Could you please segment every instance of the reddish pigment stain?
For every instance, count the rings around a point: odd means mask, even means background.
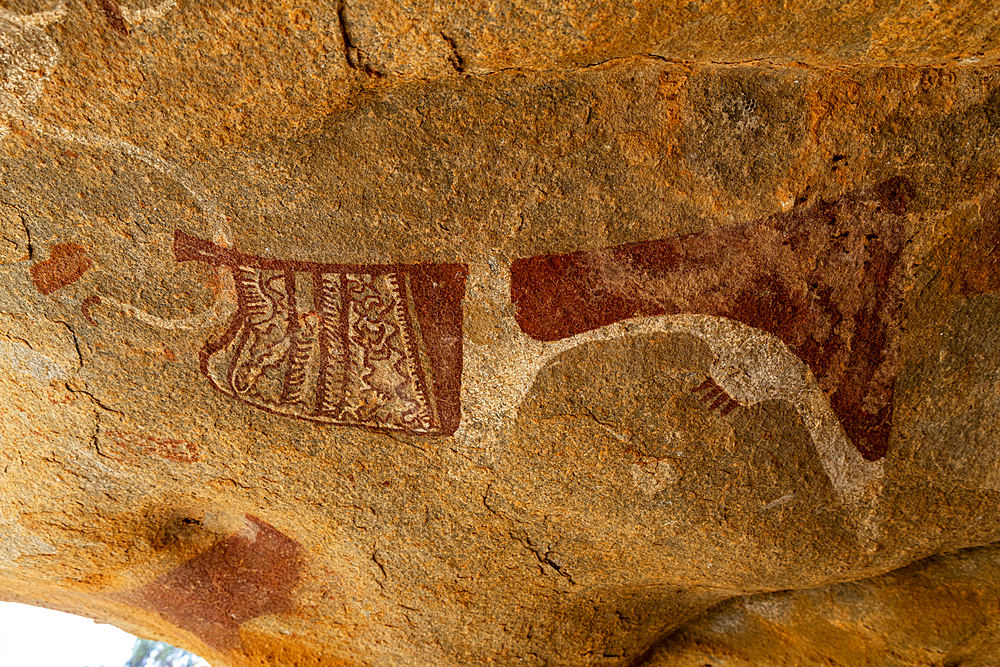
[[[100,296],[92,295],[83,300],[81,304],[81,311],[85,319],[94,326],[99,325],[93,318],[91,312],[91,308],[101,303],[101,299]]]
[[[110,0],[101,0],[101,5],[105,15],[108,24],[114,31],[123,36],[128,36],[128,30],[122,13],[118,5]]]
[[[194,634],[211,646],[223,650],[237,649],[241,644],[239,629],[246,621],[263,615],[292,613],[295,608],[292,592],[299,581],[302,557],[300,545],[265,522],[247,514],[245,528],[128,596],[142,608],[161,614],[167,621]]]
[[[34,287],[42,294],[46,295],[56,290],[71,284],[77,280],[92,266],[92,262],[85,248],[75,243],[66,243],[53,246],[51,250],[49,259],[34,265],[29,269]]]
[[[867,460],[879,460],[887,452],[892,421],[894,384],[898,368],[898,345],[902,292],[899,262],[904,240],[904,214],[913,189],[904,178],[892,178],[867,191],[781,213],[759,221],[667,239],[627,244],[601,250],[518,259],[512,265],[511,298],[516,307],[516,320],[524,332],[540,341],[555,341],[633,317],[678,314],[704,314],[729,318],[776,335],[809,366],[857,450]]]
[[[154,456],[179,463],[193,463],[199,460],[197,444],[186,440],[163,438],[159,438],[127,432],[113,430],[107,433],[111,441],[127,454],[142,457]]]
[[[739,402],[731,398],[710,376],[700,384],[692,389],[692,393],[697,394],[706,390],[699,400],[703,403],[706,403],[710,411],[721,408],[721,416],[727,416],[735,409],[740,406]]]

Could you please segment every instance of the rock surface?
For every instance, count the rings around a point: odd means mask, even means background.
[[[84,2],[11,2],[0,14],[0,597],[82,613],[195,650],[216,665],[427,665],[830,664],[989,664],[994,652],[1000,481],[998,448],[1000,292],[1000,15],[976,3],[336,3]],[[913,607],[933,607],[927,618],[906,618]]]
[[[752,596],[727,602],[675,633],[649,657],[648,666],[766,665],[994,665],[1000,636],[997,623],[995,582],[999,557],[995,546],[936,556],[892,573],[866,580],[806,590]]]

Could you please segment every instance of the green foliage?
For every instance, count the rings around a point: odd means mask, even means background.
[[[170,645],[163,642],[146,639],[137,638],[133,648],[132,656],[123,667],[196,667],[204,663],[200,658],[188,652]]]

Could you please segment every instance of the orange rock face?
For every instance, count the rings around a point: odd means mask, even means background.
[[[992,544],[1000,540],[998,428],[1000,93],[997,9],[966,3],[520,3],[199,3],[86,1],[7,4],[0,20],[0,598],[65,609],[191,649],[216,665],[508,665],[901,664],[989,664],[997,644]]]

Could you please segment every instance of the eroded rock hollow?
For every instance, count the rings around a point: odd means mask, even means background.
[[[24,0],[0,8],[0,597],[80,613],[186,647],[221,667],[260,665],[668,665],[992,665],[1000,639],[996,594],[1000,535],[1000,9],[976,2],[458,2],[197,2],[185,0]]]

